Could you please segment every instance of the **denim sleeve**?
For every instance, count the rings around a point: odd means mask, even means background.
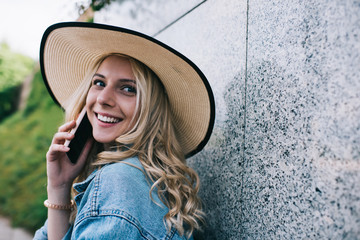
[[[96,240],[101,239],[125,239],[129,240],[142,239],[155,239],[150,236],[144,237],[141,233],[140,229],[135,225],[128,220],[118,216],[109,215],[102,216],[88,217],[86,218],[75,226],[74,226],[72,235],[71,239],[75,239],[79,240],[84,239],[92,239]]]
[[[47,219],[46,221],[43,227],[42,227],[36,231],[34,236],[33,240],[46,240],[48,239],[47,232]]]

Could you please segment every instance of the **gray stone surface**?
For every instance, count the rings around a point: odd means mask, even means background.
[[[155,37],[185,54],[200,67],[208,78],[214,92],[217,107],[214,133],[204,150],[189,160],[189,164],[197,170],[202,180],[201,194],[208,217],[208,225],[201,237],[205,239],[360,239],[360,31],[360,1],[325,0],[315,1],[283,1],[210,0],[204,1],[163,1],[151,10],[153,16],[136,19],[132,18],[131,26],[150,35],[166,28]],[[107,16],[125,23],[121,15]],[[149,0],[142,3],[144,8],[156,2]],[[176,18],[191,10],[188,14],[169,26]],[[105,22],[125,26],[115,20]]]
[[[248,30],[249,32],[247,90],[244,171],[243,175],[241,228],[243,232],[241,236],[248,238],[285,239],[295,238],[308,239],[355,239],[360,237],[360,161],[360,45],[360,5],[354,1],[307,1],[294,3],[293,1],[264,1],[260,2],[250,2]]]
[[[132,29],[150,35],[156,34],[166,26],[170,24],[204,1],[202,0],[170,0],[172,1],[164,0],[117,0],[108,7],[103,9],[95,14],[94,21],[98,23],[110,23],[118,26]]]

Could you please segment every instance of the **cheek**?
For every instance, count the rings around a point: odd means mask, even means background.
[[[123,109],[124,109],[125,112],[126,110],[126,114],[131,120],[135,115],[136,117],[136,99],[137,98],[133,99],[126,104]]]
[[[96,97],[94,93],[90,90],[89,91],[86,97],[86,106],[93,104],[96,100]]]

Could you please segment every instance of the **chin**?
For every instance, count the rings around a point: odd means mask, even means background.
[[[112,143],[116,140],[112,138],[100,137],[94,136],[94,138],[97,142],[105,144],[106,144]]]

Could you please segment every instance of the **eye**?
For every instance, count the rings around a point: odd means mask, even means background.
[[[130,94],[134,94],[134,96],[137,92],[136,88],[132,86],[126,86],[126,85],[122,87],[122,90]]]
[[[105,87],[105,85],[104,81],[100,80],[96,79],[98,80],[94,80],[93,83],[93,85],[96,86]]]

